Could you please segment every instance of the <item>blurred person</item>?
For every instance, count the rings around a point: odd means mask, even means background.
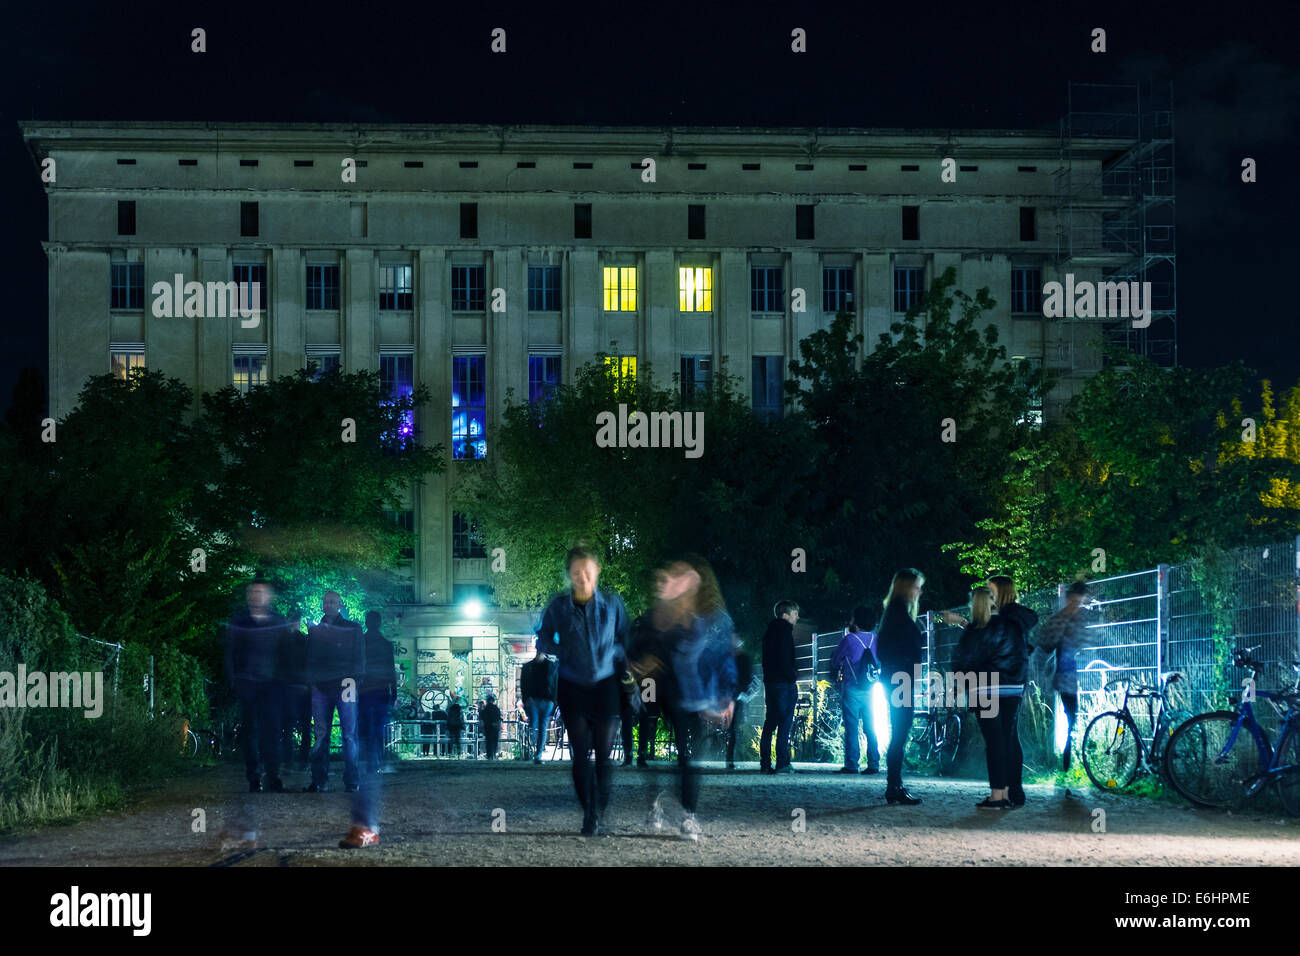
[[[366,668],[358,700],[358,733],[360,782],[351,799],[351,826],[348,834],[339,843],[340,848],[355,849],[378,844],[382,793],[380,776],[385,732],[391,708],[396,699],[395,657],[392,645],[381,632],[382,614],[373,610],[366,613],[363,638]]]
[[[879,750],[871,712],[871,694],[879,667],[875,652],[876,634],[870,629],[875,626],[876,614],[864,605],[854,608],[848,628],[832,656],[831,665],[840,672],[841,706],[845,738],[845,764],[837,773],[857,774],[860,754],[860,731],[865,730],[868,744],[867,765],[862,774],[877,774],[879,770]]]
[[[916,622],[925,576],[913,567],[895,572],[883,604],[884,610],[878,627],[876,652],[884,679],[890,683],[889,704],[891,739],[886,755],[887,782],[886,799],[889,804],[915,805],[922,802],[904,787],[902,775],[905,748],[912,730],[914,715],[914,695],[913,680],[916,667],[924,657],[925,639]]]
[[[988,584],[993,592],[996,604],[995,614],[1019,627],[1020,639],[1028,650],[1031,632],[1039,620],[1037,613],[1018,602],[1018,592],[1010,575],[998,575],[990,578]],[[1011,737],[1008,764],[1010,771],[1009,799],[1015,807],[1022,807],[1026,801],[1022,783],[1023,773],[1023,752],[1017,727]]]
[[[545,749],[549,724],[556,702],[558,674],[558,660],[545,652],[541,639],[535,641],[536,653],[534,659],[525,663],[521,669],[520,683],[528,716],[529,732],[536,737],[536,747],[534,755],[534,764],[541,764],[541,755]]]
[[[283,784],[279,777],[280,761],[280,731],[283,707],[282,672],[284,649],[289,636],[287,619],[271,610],[273,591],[269,581],[258,579],[250,583],[245,590],[246,606],[231,617],[228,627],[225,648],[225,671],[238,700],[241,725],[239,745],[244,757],[246,775],[250,792],[262,792],[262,770],[267,774],[266,786],[273,791],[283,791]]]
[[[601,567],[594,553],[579,544],[566,553],[566,569],[572,587],[554,597],[544,610],[536,636],[558,659],[557,697],[571,744],[573,785],[584,814],[582,835],[597,836],[612,791],[611,752],[619,718],[629,622],[623,601],[617,594],[597,588]],[[589,754],[595,750],[594,768]]]
[[[1084,607],[1090,593],[1086,582],[1076,581],[1068,587],[1065,606],[1048,620],[1039,631],[1037,648],[1046,654],[1056,653],[1054,686],[1061,699],[1066,718],[1066,735],[1063,756],[1063,769],[1068,771],[1071,765],[1072,731],[1078,708],[1077,653],[1086,643],[1087,613]]]
[[[737,673],[734,713],[725,733],[725,749],[726,769],[735,770],[735,750],[739,728],[742,726],[747,703],[753,693],[752,687],[754,680],[752,657],[745,649],[742,641],[737,634],[733,641],[734,661]]]
[[[312,752],[312,783],[303,789],[308,792],[327,791],[333,717],[337,710],[340,725],[344,763],[344,786],[350,792],[356,792],[360,782],[358,763],[358,693],[365,676],[365,646],[361,627],[357,622],[346,619],[341,613],[342,601],[337,591],[327,591],[322,598],[323,614],[319,623],[309,629],[308,658],[308,674],[312,687],[313,730],[314,740]]]
[[[502,723],[502,714],[496,703],[496,698],[494,694],[489,693],[480,712],[480,727],[484,736],[487,760],[496,760]]]
[[[308,636],[302,629],[300,613],[296,612],[289,616],[281,660],[283,703],[281,727],[282,750],[281,767],[303,770],[308,769],[312,738],[311,690],[306,677]],[[299,737],[295,743],[295,731]]]
[[[766,714],[760,740],[760,773],[795,773],[791,762],[790,739],[798,695],[796,681],[797,677],[793,628],[799,617],[799,605],[792,600],[778,601],[774,609],[774,618],[769,623],[763,638],[762,651],[763,680],[765,688]],[[771,743],[774,731],[776,735],[776,755],[775,768],[771,763]]]
[[[465,722],[462,705],[458,696],[451,696],[447,709],[447,728],[449,739],[449,755],[456,757],[461,757],[461,735],[465,726]]]

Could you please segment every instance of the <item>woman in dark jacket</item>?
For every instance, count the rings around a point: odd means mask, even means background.
[[[1027,656],[1031,632],[1039,620],[1037,613],[1018,602],[1018,593],[1012,578],[1006,574],[990,577],[989,584],[994,594],[998,616],[1013,622],[1020,627],[1021,639],[1025,644]],[[1017,729],[1013,724],[1013,731],[1009,738],[1009,760],[1010,778],[1009,797],[1014,807],[1024,806],[1025,798],[1022,782],[1023,766],[1023,754]]]
[[[901,775],[905,748],[912,729],[914,713],[914,694],[913,681],[916,667],[924,657],[925,640],[916,622],[920,594],[926,578],[919,570],[908,568],[896,572],[884,602],[884,611],[877,633],[876,653],[881,666],[881,678],[891,685],[889,696],[891,735],[886,755],[887,777],[886,801],[890,804],[916,805],[922,802],[904,787]]]
[[[957,665],[960,672],[977,675],[981,686],[991,686],[996,678],[996,694],[987,709],[978,711],[978,723],[986,744],[988,772],[991,792],[990,797],[975,805],[982,809],[1008,809],[1024,803],[1021,783],[1023,756],[1019,744],[1017,718],[1023,691],[1028,656],[1024,633],[1016,617],[994,614],[994,593],[990,587],[982,586],[973,590],[971,595],[972,621],[965,627],[958,646]],[[1011,797],[1018,789],[1021,799],[1018,805]]]

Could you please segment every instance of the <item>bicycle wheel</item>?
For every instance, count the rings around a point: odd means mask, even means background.
[[[1292,816],[1300,816],[1300,729],[1293,724],[1279,744],[1278,756],[1275,762],[1277,766],[1295,768],[1278,777],[1277,782],[1278,795],[1285,812]]]
[[[1170,783],[1179,794],[1193,804],[1208,808],[1232,808],[1240,805],[1246,797],[1245,781],[1261,771],[1259,754],[1254,737],[1244,725],[1238,729],[1234,740],[1232,735],[1238,721],[1238,714],[1231,711],[1220,711],[1197,716],[1179,726],[1170,739],[1165,752],[1165,774]]]
[[[956,772],[957,756],[961,738],[961,721],[957,713],[951,713],[937,726],[936,741],[939,758],[939,766],[940,774],[944,776],[953,776]]]
[[[192,757],[196,755],[198,751],[198,739],[195,733],[190,730],[186,730],[185,735],[183,739],[181,753],[182,757]]]
[[[1081,743],[1082,758],[1086,773],[1095,786],[1104,790],[1123,789],[1133,782],[1139,770],[1140,744],[1137,729],[1128,715],[1120,710],[1099,714],[1088,724]]]

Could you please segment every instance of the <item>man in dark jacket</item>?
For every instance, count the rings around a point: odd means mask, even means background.
[[[365,678],[365,656],[363,635],[359,623],[343,618],[341,595],[330,590],[323,597],[323,615],[320,622],[309,629],[308,674],[312,687],[313,726],[314,744],[312,752],[312,783],[304,790],[318,793],[327,789],[331,731],[334,713],[337,708],[341,730],[345,789],[354,793],[359,786],[357,721],[359,685]]]
[[[449,755],[456,757],[460,757],[460,740],[464,725],[463,709],[458,696],[453,695],[449,699],[447,710],[447,729],[450,740]]]
[[[249,584],[245,593],[247,606],[236,613],[229,622],[225,647],[225,671],[238,699],[241,724],[239,745],[243,752],[250,793],[263,791],[261,775],[263,766],[267,775],[267,790],[282,791],[279,742],[283,703],[281,666],[288,627],[287,619],[271,610],[272,588],[268,581],[258,579]]]
[[[521,669],[520,687],[528,717],[530,733],[535,735],[536,745],[534,763],[541,764],[541,754],[545,747],[550,718],[555,706],[558,676],[558,665],[556,660],[544,653],[541,641],[535,641],[536,655],[534,659],[524,664]]]
[[[281,735],[282,747],[282,766],[303,770],[308,768],[312,741],[312,727],[311,690],[306,676],[308,635],[301,629],[301,614],[295,613],[288,618],[288,625],[282,651],[283,702]],[[298,742],[293,738],[296,731],[299,736]]]
[[[364,638],[366,671],[359,698],[358,737],[362,761],[372,772],[379,773],[384,741],[384,734],[391,709],[396,701],[396,670],[393,644],[384,637],[380,628],[382,617],[380,611],[366,612],[366,627]]]
[[[766,707],[766,715],[760,741],[760,772],[794,773],[789,743],[797,697],[794,637],[793,627],[799,617],[799,608],[796,602],[786,600],[776,603],[774,619],[768,625],[763,639],[762,660]],[[776,734],[776,762],[774,770],[770,762],[771,742],[774,730]]]
[[[492,760],[496,759],[502,723],[502,714],[497,704],[495,695],[488,693],[485,702],[479,715],[480,727],[484,736],[487,760]]]

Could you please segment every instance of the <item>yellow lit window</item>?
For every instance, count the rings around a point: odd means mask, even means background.
[[[132,370],[145,368],[145,357],[143,353],[127,352],[112,352],[111,357],[111,372],[117,379],[128,380]]]
[[[711,311],[711,269],[700,267],[680,267],[679,272],[680,281],[679,286],[680,310],[684,312],[699,311]]]
[[[605,356],[605,362],[607,373],[617,380],[617,388],[621,389],[636,382],[637,358],[634,356]]]
[[[637,291],[636,267],[605,267],[603,271],[604,283],[604,311],[635,311],[637,307],[636,297]]]

